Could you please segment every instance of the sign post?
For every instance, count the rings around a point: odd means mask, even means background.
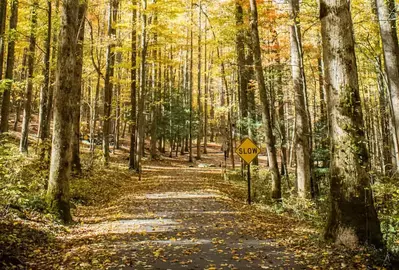
[[[247,138],[242,141],[242,143],[236,148],[236,152],[240,157],[247,165],[248,173],[247,171],[248,185],[248,204],[251,204],[251,180],[250,165],[253,160],[259,155],[261,150],[250,138]]]

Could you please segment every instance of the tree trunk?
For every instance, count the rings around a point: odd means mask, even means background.
[[[305,83],[304,82],[305,78],[304,74],[302,49],[300,25],[298,15],[299,17],[299,0],[289,0],[289,5],[291,21],[290,31],[291,53],[291,61],[293,85],[295,96],[295,106],[296,124],[297,122],[295,140],[296,156],[296,174],[298,186],[298,196],[304,198],[311,198],[311,166],[310,157],[311,153],[310,144],[310,135],[309,121],[307,111],[306,93],[307,89],[304,88]]]
[[[111,128],[112,101],[113,84],[111,79],[114,75],[115,53],[113,51],[115,46],[114,39],[116,34],[116,30],[113,25],[117,20],[119,0],[109,0],[109,7],[108,30],[108,36],[110,39],[107,49],[106,71],[105,75],[104,88],[104,111],[103,134],[103,152],[104,164],[108,166],[110,155],[109,139]]]
[[[40,140],[41,147],[40,152],[42,159],[44,159],[45,149],[44,144],[49,135],[45,133],[50,129],[45,126],[49,123],[46,118],[47,116],[48,95],[50,80],[50,72],[51,50],[52,26],[52,6],[51,1],[47,1],[47,33],[45,43],[45,47],[44,66],[43,71],[44,79],[43,84],[41,88],[40,95],[39,122],[38,136]]]
[[[267,93],[262,66],[262,61],[259,37],[258,28],[258,14],[255,0],[250,0],[251,10],[251,25],[252,41],[254,56],[255,68],[259,91],[263,109],[263,118],[265,121],[265,134],[267,149],[269,157],[269,168],[272,174],[272,198],[277,200],[281,200],[281,180],[279,171],[278,167],[276,150],[275,145],[275,140],[274,136],[272,132],[272,125],[270,111],[270,106],[268,98]]]
[[[146,66],[147,46],[147,17],[146,13],[147,5],[147,0],[142,0],[142,9],[143,11],[141,15],[142,17],[142,22],[141,45],[141,58],[140,69],[141,75],[140,82],[140,91],[138,109],[138,140],[137,159],[137,163],[136,167],[139,171],[141,164],[141,160],[144,152],[145,140],[144,128],[145,126],[145,118],[144,114],[145,104],[145,100],[147,95],[146,90],[146,69],[145,71]]]
[[[132,123],[131,126],[130,143],[130,147],[129,168],[131,170],[137,170],[136,163],[135,164],[137,141],[136,136],[137,122],[136,111],[137,101],[136,97],[137,87],[137,29],[136,31],[137,23],[137,9],[134,9],[132,17],[132,37],[131,46],[132,50],[131,57],[131,70],[130,74],[131,78],[131,91],[130,95],[131,103],[131,119]],[[133,6],[137,6],[137,0],[132,1]]]
[[[6,22],[7,8],[7,0],[4,0],[0,2],[0,80],[2,80],[3,76],[3,69],[4,53],[5,45],[4,47],[5,33]]]
[[[34,1],[31,12],[30,40],[29,50],[28,55],[28,62],[26,90],[24,104],[23,121],[21,134],[20,147],[20,152],[25,153],[29,152],[28,151],[29,127],[31,112],[33,85],[33,77],[35,57],[36,43],[36,35],[37,19],[37,15],[38,1]]]
[[[248,77],[248,73],[246,72],[245,53],[245,35],[243,27],[244,23],[243,18],[243,8],[240,1],[236,0],[236,12],[235,10],[237,32],[236,33],[236,45],[237,59],[239,78],[239,106],[241,123],[240,124],[241,136],[248,135],[248,126],[246,122],[248,115],[248,109],[247,90],[249,81]]]
[[[65,223],[69,223],[73,220],[70,212],[69,193],[69,182],[72,164],[72,152],[73,124],[73,111],[75,107],[75,102],[74,98],[76,89],[75,84],[75,75],[77,44],[76,39],[78,35],[79,0],[64,0],[62,4],[60,36],[60,41],[58,55],[54,107],[54,124],[51,159],[49,183],[47,194],[47,198],[49,205],[51,211],[57,214]]]
[[[205,90],[204,111],[204,127],[203,131],[204,139],[204,144],[203,148],[204,150],[204,154],[207,154],[208,134],[209,118],[208,110],[209,96],[209,83],[208,78],[211,77],[207,74],[211,68],[212,64],[212,62],[210,62],[210,67],[207,66],[207,59],[208,61],[207,54],[207,20],[205,20],[205,24],[204,29],[205,27],[204,42],[204,65],[205,69],[204,76]]]
[[[202,131],[203,127],[202,122],[203,122],[202,115],[202,109],[201,100],[202,96],[201,91],[201,70],[202,58],[201,60],[202,54],[201,48],[202,30],[202,20],[201,22],[202,16],[201,17],[202,11],[202,9],[201,0],[199,0],[198,21],[198,53],[197,58],[198,56],[197,62],[198,60],[197,67],[197,99],[198,113],[197,142],[197,152],[196,159],[199,160],[201,159],[201,151]]]
[[[393,125],[394,129],[392,133],[396,137],[396,141],[399,141],[399,47],[397,34],[395,1],[391,0],[376,0],[377,11],[383,48],[384,56],[385,68],[387,75],[389,89],[393,112],[392,110]],[[399,168],[399,146],[397,146],[395,150],[396,163],[397,171]]]
[[[193,110],[193,0],[191,0],[190,3],[190,55],[189,76],[189,118],[189,162],[193,162],[192,139],[193,141],[192,134]]]
[[[364,126],[360,100],[352,23],[349,1],[343,0],[322,0],[320,6],[320,15],[322,31],[323,55],[328,109],[330,117],[329,126],[332,147],[331,154],[330,178],[331,206],[325,237],[339,243],[352,247],[365,243],[372,244],[378,247],[382,247],[382,237],[379,221],[374,207],[370,183],[370,178],[367,172],[368,155],[365,143]]]
[[[72,169],[76,174],[81,174],[82,168],[80,158],[80,113],[81,101],[82,83],[83,61],[83,48],[85,28],[85,19],[87,7],[87,3],[84,1],[80,2],[78,18],[78,32],[76,50],[76,66],[74,76],[75,84],[75,88],[73,92],[75,94],[74,98],[73,121],[73,128],[72,153]]]
[[[8,131],[8,125],[10,106],[10,99],[11,95],[10,94],[12,86],[14,68],[15,56],[15,39],[11,38],[8,42],[7,63],[6,71],[5,75],[5,79],[9,81],[6,88],[3,93],[3,97],[1,111],[1,116],[0,131],[3,133]],[[15,32],[17,27],[18,19],[18,0],[13,0],[11,7],[11,12],[9,28],[9,32]],[[2,61],[1,64],[2,66]]]

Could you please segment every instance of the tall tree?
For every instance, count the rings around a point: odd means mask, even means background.
[[[382,237],[380,225],[374,205],[370,185],[370,178],[367,172],[368,160],[368,154],[365,143],[364,126],[360,100],[352,21],[350,10],[350,2],[343,0],[321,0],[320,5],[320,13],[325,75],[325,85],[330,119],[329,126],[332,148],[331,154],[330,177],[331,206],[325,237],[339,243],[349,246],[354,246],[365,243],[374,244],[379,248],[382,244]]]
[[[201,90],[201,82],[202,78],[201,73],[202,53],[201,49],[202,29],[202,20],[201,22],[202,15],[201,17],[202,11],[202,5],[201,0],[199,0],[198,7],[198,50],[197,57],[198,55],[197,64],[197,95],[198,117],[197,138],[197,155],[196,157],[199,161],[201,158],[201,151],[202,131],[203,127],[202,122],[202,112],[201,97],[202,99]]]
[[[261,51],[259,38],[258,25],[258,14],[257,9],[256,0],[250,0],[251,16],[251,26],[252,42],[254,57],[254,61],[257,81],[261,100],[262,104],[262,112],[264,121],[265,129],[265,135],[268,155],[269,161],[269,168],[272,174],[272,198],[277,200],[281,199],[281,180],[280,173],[278,167],[276,149],[275,144],[275,140],[272,129],[272,121],[270,113],[270,106],[269,101],[267,95],[267,91],[263,72]]]
[[[39,125],[38,136],[42,145],[49,136],[48,132],[49,130],[47,118],[48,114],[47,110],[49,89],[50,85],[50,73],[51,51],[52,25],[52,6],[51,1],[47,1],[47,33],[45,41],[45,47],[44,66],[43,71],[44,79],[40,94],[40,98],[39,121]],[[45,154],[44,149],[46,149],[42,146],[41,154]]]
[[[137,151],[137,158],[136,160],[137,164],[136,169],[140,170],[142,156],[144,151],[145,135],[144,133],[145,121],[144,113],[146,96],[147,96],[146,89],[146,68],[147,46],[147,13],[146,15],[147,9],[147,0],[142,0],[142,9],[141,13],[142,21],[141,46],[141,50],[140,77],[141,75],[140,82],[140,91],[138,109],[138,116],[137,114],[138,122],[138,132],[137,136],[138,140],[137,142],[138,146]]]
[[[56,78],[56,83],[54,105],[54,119],[52,149],[51,157],[49,183],[47,194],[47,198],[50,210],[55,213],[66,223],[72,222],[72,217],[70,212],[69,191],[69,182],[72,165],[72,148],[73,126],[73,110],[75,107],[75,77],[77,42],[78,30],[79,26],[78,22],[79,10],[79,0],[62,0],[61,21],[60,34]]]
[[[303,63],[303,54],[299,16],[299,11],[300,9],[298,0],[289,0],[289,5],[291,21],[290,32],[291,63],[293,86],[295,97],[295,106],[296,128],[295,142],[296,164],[296,174],[298,186],[298,196],[305,198],[311,198],[311,166],[310,157],[311,153],[310,144],[310,131],[308,115],[306,88],[305,87],[305,77]]]
[[[239,89],[239,102],[240,116],[242,120],[241,127],[241,135],[248,135],[248,130],[247,123],[244,122],[248,116],[248,112],[247,89],[249,80],[247,75],[245,64],[245,36],[243,16],[243,8],[240,0],[236,0],[235,21],[236,19],[236,48],[238,69]]]
[[[3,70],[4,64],[3,66],[4,56],[4,47],[5,49],[4,43],[5,37],[4,35],[6,26],[7,6],[7,0],[5,0],[0,2],[0,81],[3,77]]]
[[[193,0],[191,0],[189,9],[190,11],[190,53],[189,76],[189,111],[190,115],[189,124],[189,162],[193,162],[193,150],[192,143],[193,138],[192,133],[193,111],[193,22]]]
[[[395,151],[396,163],[396,169],[399,170],[399,48],[396,23],[396,12],[395,1],[391,0],[375,0],[377,9],[378,19],[383,48],[385,66],[388,82],[388,87],[390,92],[393,123],[393,135],[396,136],[396,147]]]
[[[82,169],[81,167],[80,154],[80,116],[81,98],[82,82],[83,60],[83,48],[85,29],[85,18],[86,14],[87,4],[86,0],[83,1],[81,0],[79,8],[78,21],[78,31],[76,51],[76,56],[75,81],[75,85],[76,89],[72,92],[75,94],[74,101],[75,101],[74,105],[73,114],[74,112],[73,127],[74,131],[72,143],[72,165],[73,169],[76,173],[80,174]]]
[[[20,152],[25,153],[29,152],[28,151],[29,125],[31,116],[32,97],[33,87],[33,77],[35,57],[36,46],[37,16],[37,11],[39,4],[37,0],[34,0],[31,11],[31,22],[30,31],[29,46],[28,57],[27,78],[24,105],[23,119],[21,136],[20,145]]]
[[[132,50],[131,55],[131,69],[130,73],[131,79],[131,86],[130,84],[131,90],[130,96],[131,104],[131,124],[130,145],[129,169],[133,170],[137,169],[135,162],[136,156],[137,138],[136,140],[137,120],[137,109],[136,111],[137,101],[136,97],[137,95],[137,36],[137,29],[136,31],[137,23],[137,0],[132,0],[133,9],[132,14],[132,31],[131,36],[132,34],[131,46]]]
[[[116,35],[116,29],[114,25],[117,19],[119,0],[109,0],[108,34],[109,42],[107,49],[106,71],[105,75],[104,86],[104,110],[103,133],[103,151],[104,163],[107,164],[109,163],[110,151],[110,146],[109,148],[110,140],[111,123],[112,105],[112,95],[113,87],[112,78],[114,74],[115,54],[113,50],[115,48],[115,44],[114,40]]]
[[[13,0],[11,3],[11,13],[9,27],[8,49],[7,54],[7,65],[5,74],[5,78],[8,82],[3,94],[3,97],[1,111],[1,116],[0,131],[4,133],[8,131],[8,125],[10,106],[10,99],[13,80],[14,65],[15,59],[15,45],[16,31],[18,20],[18,0]]]

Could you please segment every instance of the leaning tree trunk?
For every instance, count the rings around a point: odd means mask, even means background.
[[[33,77],[35,57],[36,43],[36,34],[37,20],[37,16],[38,0],[33,3],[31,14],[30,38],[30,42],[28,56],[28,73],[27,77],[26,90],[24,104],[23,121],[21,134],[20,147],[20,152],[27,153],[28,151],[29,126],[31,114],[31,109],[33,86]]]
[[[391,0],[376,0],[377,10],[384,55],[384,59],[388,82],[388,87],[390,92],[392,107],[393,129],[393,133],[396,137],[396,141],[399,142],[399,48],[396,24],[396,14],[395,1]],[[396,165],[396,169],[399,170],[399,144],[397,144],[395,149]]]
[[[295,96],[295,113],[297,126],[296,127],[295,145],[296,151],[296,174],[299,197],[306,198],[311,198],[311,181],[310,142],[310,135],[309,121],[307,112],[306,91],[304,84],[305,77],[302,63],[303,63],[301,35],[299,19],[299,0],[289,0],[289,5],[291,21],[290,31],[291,53],[291,61],[293,85]]]
[[[85,20],[87,5],[85,1],[80,3],[79,9],[78,20],[78,31],[76,51],[76,66],[74,75],[75,77],[75,87],[74,91],[73,91],[75,95],[74,99],[73,120],[73,129],[74,131],[72,143],[72,168],[75,173],[81,174],[82,168],[80,158],[80,118],[81,96],[82,83],[83,61],[83,47],[85,28]]]
[[[10,81],[9,82],[3,93],[3,97],[1,111],[1,115],[0,132],[8,132],[8,125],[10,106],[10,99],[11,95],[10,94],[12,86],[14,68],[15,56],[15,39],[11,38],[8,42],[7,64],[5,76],[5,79]],[[11,7],[11,13],[9,27],[9,31],[12,32],[16,31],[18,19],[18,0],[13,0]],[[2,61],[1,64],[2,66]]]
[[[270,106],[269,101],[267,95],[267,91],[263,71],[262,65],[262,61],[259,37],[258,26],[258,15],[257,8],[255,0],[250,0],[251,10],[251,25],[252,41],[254,56],[255,68],[259,91],[261,100],[263,107],[263,118],[265,122],[265,134],[268,156],[269,154],[269,168],[272,174],[272,198],[277,200],[281,200],[281,180],[279,171],[278,167],[276,150],[275,143],[275,139],[272,130],[272,124],[270,112]]]
[[[77,44],[76,40],[78,33],[79,0],[64,0],[62,4],[60,36],[56,77],[56,83],[54,105],[54,119],[52,149],[51,157],[49,183],[47,194],[47,200],[49,204],[50,211],[57,214],[65,223],[72,222],[72,217],[70,212],[69,191],[69,182],[72,164],[73,111],[75,106],[74,96],[76,96],[75,77],[76,60]]]
[[[352,23],[349,1],[344,0],[321,0],[320,15],[322,31],[323,55],[325,70],[325,86],[330,119],[329,126],[332,147],[331,152],[330,180],[331,206],[325,237],[334,241],[351,247],[365,243],[372,244],[378,247],[382,246],[382,236],[376,211],[374,207],[370,183],[370,178],[367,172],[368,160],[368,154],[365,143],[364,126],[360,100]]]

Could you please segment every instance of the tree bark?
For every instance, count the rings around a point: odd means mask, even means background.
[[[47,115],[48,95],[50,80],[50,72],[51,50],[52,26],[52,6],[51,1],[47,1],[47,33],[45,43],[45,47],[44,66],[43,71],[44,79],[43,84],[41,88],[40,95],[39,122],[38,136],[40,140],[41,149],[39,150],[43,160],[45,152],[45,148],[44,143],[49,136],[46,132],[50,129],[46,125],[50,123],[46,120]]]
[[[192,144],[193,138],[192,133],[193,111],[193,0],[191,0],[189,10],[190,8],[190,54],[189,75],[189,118],[189,162],[193,162],[193,149]]]
[[[305,80],[303,62],[300,24],[299,21],[299,0],[289,0],[289,5],[291,21],[290,31],[291,53],[291,62],[293,85],[295,96],[295,113],[297,126],[296,127],[296,140],[295,144],[296,152],[296,173],[298,188],[298,196],[304,198],[311,198],[311,163],[310,135],[309,121],[307,112],[306,91],[304,80]]]
[[[72,169],[76,174],[81,174],[82,170],[81,162],[80,157],[80,119],[81,115],[80,113],[81,101],[82,83],[83,61],[83,48],[85,29],[85,19],[87,7],[87,1],[81,1],[79,7],[78,22],[78,32],[76,50],[76,66],[74,76],[75,84],[74,95],[73,124],[73,128],[72,153]]]
[[[247,90],[249,81],[248,76],[245,65],[245,33],[243,28],[244,23],[243,18],[243,8],[239,0],[236,0],[236,9],[235,13],[236,25],[236,48],[237,56],[239,87],[239,104],[241,123],[240,125],[241,135],[242,136],[248,135],[248,126],[246,122],[248,115],[248,107]]]
[[[130,95],[131,103],[131,126],[130,143],[130,147],[129,170],[137,170],[136,163],[135,164],[136,155],[137,141],[136,137],[137,123],[137,118],[136,114],[137,114],[136,108],[137,104],[136,94],[137,90],[137,29],[136,31],[137,23],[137,0],[133,0],[132,3],[134,7],[132,18],[132,37],[131,46],[132,50],[131,57],[131,69],[130,73],[131,79],[131,91]]]
[[[201,159],[201,150],[202,132],[203,126],[202,121],[203,123],[202,114],[202,107],[201,100],[202,96],[201,89],[201,81],[202,77],[201,76],[202,52],[201,48],[202,32],[202,20],[201,22],[202,16],[201,17],[202,11],[202,7],[201,0],[199,0],[198,21],[198,51],[197,58],[198,56],[197,62],[198,60],[197,67],[197,103],[198,109],[197,113],[198,113],[197,142],[197,152],[196,159],[199,160]]]
[[[4,47],[5,33],[6,22],[7,10],[7,0],[4,0],[0,2],[0,80],[2,80],[3,76],[3,70],[4,64],[3,66],[4,57],[4,53],[5,45]]]
[[[136,158],[137,163],[136,168],[140,170],[142,155],[143,157],[145,142],[145,133],[144,135],[145,119],[144,114],[146,95],[147,97],[146,88],[146,69],[145,71],[146,66],[147,48],[147,17],[146,13],[147,5],[147,0],[142,0],[142,15],[141,13],[142,21],[141,46],[141,58],[140,69],[141,75],[140,82],[140,91],[138,109],[138,139],[137,160]]]
[[[56,213],[65,223],[69,223],[73,220],[70,212],[69,191],[69,182],[72,165],[72,140],[74,132],[73,127],[73,111],[75,107],[75,76],[78,28],[79,4],[80,0],[63,0],[62,5],[60,35],[60,41],[59,45],[56,78],[56,83],[54,105],[54,124],[50,170],[49,184],[47,194],[47,200],[49,204],[50,211]]]
[[[330,189],[331,195],[331,206],[325,235],[326,239],[352,247],[365,243],[372,244],[378,247],[382,247],[382,236],[376,211],[374,207],[370,183],[370,178],[367,172],[368,154],[365,143],[364,126],[360,100],[352,21],[349,2],[345,0],[322,0],[320,4],[320,15],[322,31],[323,57],[325,72],[325,86],[327,95],[328,113],[330,117],[329,126],[331,141]]]
[[[396,141],[399,141],[399,47],[397,34],[395,1],[391,0],[376,0],[377,11],[384,56],[385,69],[387,74],[388,84],[392,106],[393,131],[393,135],[396,136]],[[397,145],[395,150],[396,164],[396,170],[399,170],[399,146]]]
[[[3,98],[2,102],[1,113],[0,132],[5,133],[3,132],[8,132],[8,128],[9,128],[8,124],[10,107],[10,100],[11,94],[10,96],[12,86],[13,78],[14,67],[15,57],[15,37],[11,37],[8,42],[7,65],[5,75],[5,79],[8,80],[7,86],[3,93]],[[10,33],[15,33],[16,31],[18,20],[18,0],[13,0],[11,7],[11,14],[10,18],[9,29]]]
[[[117,20],[119,0],[109,0],[109,7],[108,30],[108,37],[110,40],[107,49],[106,71],[105,75],[104,88],[104,110],[103,133],[103,152],[104,164],[108,166],[110,156],[109,137],[111,129],[112,100],[113,83],[112,83],[111,79],[114,75],[115,53],[112,51],[115,47],[114,39],[116,34],[116,30],[113,25]]]
[[[23,120],[22,127],[20,145],[20,152],[25,153],[29,152],[28,151],[29,127],[31,112],[32,95],[33,87],[33,77],[35,56],[36,44],[36,35],[37,19],[37,15],[38,1],[34,1],[31,12],[31,17],[30,36],[28,56],[28,63],[26,89],[24,104]]]
[[[281,180],[279,171],[278,167],[276,150],[275,145],[275,139],[272,130],[272,122],[270,112],[270,106],[269,101],[267,96],[267,92],[262,66],[262,61],[259,37],[258,26],[258,15],[257,8],[255,0],[250,0],[251,14],[251,25],[252,41],[254,56],[255,68],[259,91],[262,104],[264,124],[265,126],[265,134],[267,149],[269,157],[269,168],[272,174],[272,198],[277,200],[281,200]]]

